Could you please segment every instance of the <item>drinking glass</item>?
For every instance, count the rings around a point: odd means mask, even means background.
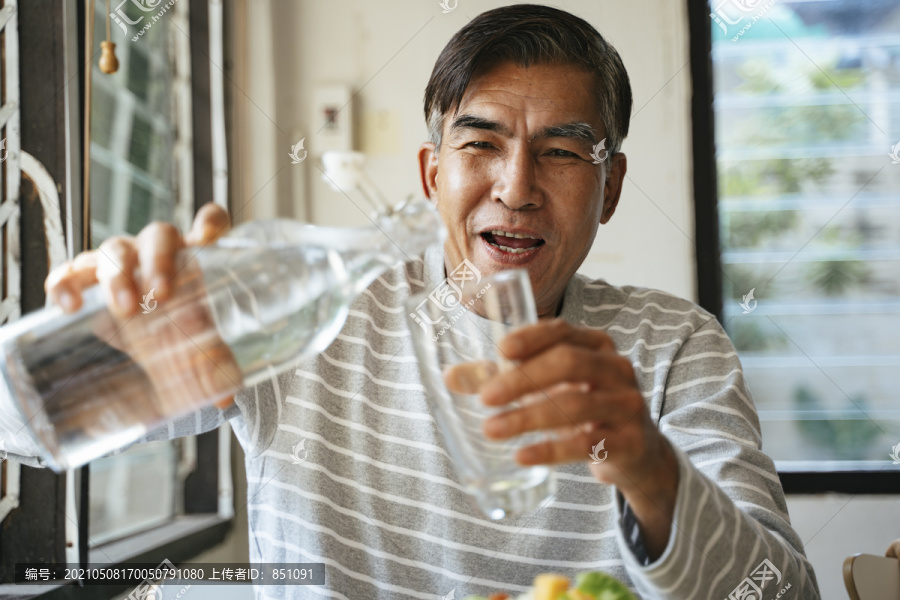
[[[491,518],[497,520],[527,512],[537,507],[555,492],[556,481],[554,469],[545,465],[525,467],[515,462],[514,455],[518,449],[547,439],[545,433],[530,433],[503,440],[488,439],[483,433],[482,423],[485,418],[520,405],[518,401],[500,408],[484,406],[477,391],[481,383],[494,374],[518,367],[498,350],[498,343],[509,333],[519,327],[537,322],[536,308],[527,269],[509,269],[482,278],[477,268],[466,260],[432,291],[411,297],[406,304],[414,348],[429,403],[442,436],[462,482],[481,509]]]

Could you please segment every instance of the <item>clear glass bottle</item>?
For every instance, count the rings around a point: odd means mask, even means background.
[[[0,394],[7,394],[21,415],[0,415],[25,424],[44,462],[56,471],[77,467],[135,441],[151,429],[209,405],[291,367],[299,358],[323,351],[341,330],[353,300],[376,278],[395,263],[409,260],[446,235],[438,214],[429,202],[421,199],[375,217],[375,225],[365,228],[322,228],[286,220],[254,221],[238,227],[215,244],[204,248],[186,248],[178,254],[172,297],[158,306],[149,294],[142,304],[143,311],[126,320],[116,318],[108,311],[97,286],[85,291],[83,308],[68,316],[54,306],[30,314],[0,329]]]

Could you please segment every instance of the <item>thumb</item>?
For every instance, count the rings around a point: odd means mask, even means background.
[[[214,402],[216,407],[224,410],[233,404],[234,400],[233,396]]]
[[[210,244],[230,230],[231,220],[227,211],[222,207],[210,201],[199,209],[195,217],[190,232],[183,238],[186,245],[203,245]]]

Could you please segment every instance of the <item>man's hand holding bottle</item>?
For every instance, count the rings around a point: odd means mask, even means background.
[[[230,215],[221,207],[209,202],[198,211],[189,233],[184,236],[171,224],[159,222],[150,223],[136,236],[115,236],[105,240],[96,250],[88,250],[54,269],[45,280],[45,290],[52,301],[69,314],[82,307],[84,290],[98,284],[111,316],[110,320],[98,320],[95,331],[97,337],[128,355],[142,367],[155,386],[161,403],[187,398],[202,400],[221,389],[241,384],[241,373],[228,348],[218,337],[212,315],[206,302],[179,302],[171,298],[202,295],[202,281],[195,261],[179,259],[179,253],[187,247],[201,247],[212,243],[230,230]],[[165,311],[165,318],[141,320],[142,299],[152,290],[153,298],[144,305],[153,310]],[[224,408],[233,403],[233,396],[216,402],[217,407]]]

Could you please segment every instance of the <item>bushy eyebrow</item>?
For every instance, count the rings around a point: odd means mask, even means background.
[[[534,138],[542,138],[542,139],[559,137],[566,138],[574,138],[586,141],[592,143],[596,143],[596,133],[593,127],[589,124],[585,122],[573,122],[565,124],[553,126],[546,128],[534,136]]]
[[[574,138],[592,143],[596,143],[596,131],[588,122],[573,122],[564,124],[547,127],[534,135],[529,141],[536,139],[561,138]],[[511,137],[512,133],[506,126],[499,122],[469,114],[464,114],[457,117],[450,126],[450,133],[463,129],[476,129],[496,132],[507,137]]]
[[[476,129],[494,131],[506,136],[512,136],[511,131],[501,123],[473,115],[464,114],[457,117],[450,126],[450,134],[461,129]]]

